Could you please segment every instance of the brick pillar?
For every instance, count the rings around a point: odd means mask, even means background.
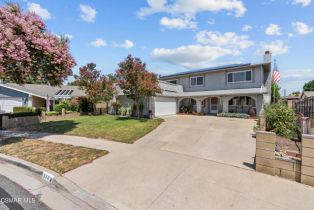
[[[256,133],[256,171],[272,175],[275,175],[275,152],[276,134],[272,132],[258,131]]]
[[[301,183],[309,185],[314,186],[314,135],[302,135],[302,154],[301,173]]]
[[[259,118],[260,127],[259,125],[260,128],[260,131],[266,131],[266,119],[264,115],[260,115]]]

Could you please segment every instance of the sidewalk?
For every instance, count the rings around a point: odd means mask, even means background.
[[[0,174],[8,178],[19,185],[27,190],[52,209],[59,209],[92,210],[97,209],[112,210],[117,209],[112,206],[96,196],[82,189],[74,183],[68,179],[54,172],[37,165],[18,159],[4,155],[0,154]],[[43,170],[55,176],[54,181],[51,183],[44,181],[41,177]]]

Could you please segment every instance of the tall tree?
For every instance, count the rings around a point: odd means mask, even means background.
[[[81,88],[85,90],[88,99],[95,105],[100,102],[104,102],[108,105],[109,101],[113,98],[113,96],[115,93],[115,87],[113,81],[106,76],[101,74],[101,71],[97,70],[96,68],[96,64],[92,63],[90,63],[85,66],[81,67],[79,71],[79,75],[75,75],[75,78],[77,83]]]
[[[303,90],[306,91],[314,91],[314,80],[313,80],[311,81],[310,81],[303,86]]]
[[[144,97],[149,97],[154,96],[158,93],[161,93],[161,89],[159,86],[157,75],[153,73],[146,70],[146,63],[143,63],[140,58],[135,58],[130,55],[129,54],[123,62],[119,63],[119,68],[116,72],[116,76],[118,83],[120,87],[123,91],[126,96],[133,99],[136,109],[136,113],[139,118],[139,107],[140,99]]]
[[[280,90],[280,88],[277,84],[273,83],[272,82],[271,91],[271,102],[274,103],[278,103],[281,97]]]
[[[53,85],[57,85],[62,84],[67,77],[72,74],[72,69],[76,64],[74,59],[69,52],[68,40],[57,36],[47,32],[46,26],[41,18],[35,14],[29,12],[23,13],[17,4],[7,4],[7,5],[0,7],[0,79],[7,81],[10,81],[22,84],[25,83],[43,83]]]

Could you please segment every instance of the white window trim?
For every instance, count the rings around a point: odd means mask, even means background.
[[[253,76],[252,70],[245,70],[243,71],[228,72],[227,75],[227,83],[232,83],[230,84],[235,83],[248,83],[252,82]],[[229,82],[228,78],[229,74],[240,73],[242,72],[251,72],[251,80],[242,81],[234,82]]]
[[[190,87],[197,87],[204,86],[205,82],[205,77],[203,76],[197,76],[193,77],[190,77]],[[200,85],[195,84],[197,85],[192,85],[191,80],[193,79],[191,78],[196,78],[196,84],[197,82],[197,78],[198,78],[201,77],[203,78],[203,83],[204,84]]]

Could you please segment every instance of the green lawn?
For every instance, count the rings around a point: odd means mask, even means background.
[[[53,133],[90,137],[97,138],[103,138],[126,143],[133,143],[137,140],[153,130],[159,126],[163,121],[162,119],[135,119],[122,117],[118,117],[109,115],[104,115],[100,116],[81,116],[76,118],[72,118],[64,120],[56,121],[45,122],[36,127],[36,130]]]

